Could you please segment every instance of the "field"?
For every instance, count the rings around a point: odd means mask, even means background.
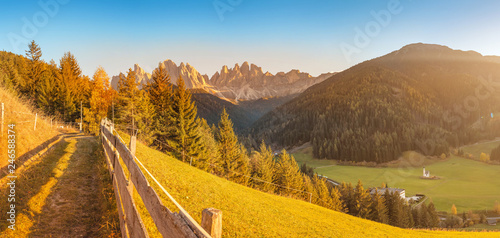
[[[500,225],[498,224],[495,226],[493,226],[485,224],[478,224],[473,226],[461,229],[461,230],[468,231],[485,231],[483,230],[490,231],[500,231]]]
[[[357,166],[347,166],[335,165],[334,162],[313,159],[308,150],[304,149],[294,155],[299,163],[306,163],[310,166],[316,167],[315,171],[334,180],[355,183],[360,179],[366,187],[374,187],[386,183],[391,187],[405,188],[407,196],[418,194],[425,194],[434,202],[438,210],[445,211],[450,211],[452,205],[455,204],[459,212],[471,210],[491,210],[495,202],[500,200],[500,180],[496,179],[500,170],[500,166],[487,164],[454,156],[451,156],[445,160],[416,159],[417,161],[407,159],[391,165],[387,167],[377,168]],[[487,142],[464,148],[464,150],[472,153],[493,148],[494,144],[499,142],[491,143]],[[437,176],[441,179],[433,180],[427,180],[421,179],[422,173],[422,166],[426,166],[432,176]],[[416,157],[414,154],[406,157]]]
[[[465,153],[469,153],[473,155],[477,159],[479,159],[482,152],[489,154],[492,150],[500,145],[500,140],[493,140],[495,141],[481,143],[469,146],[466,146],[462,147],[462,149]]]
[[[191,215],[196,220],[200,223],[202,210],[211,207],[223,210],[223,237],[349,237],[355,234],[361,237],[490,237],[498,236],[498,233],[476,233],[405,230],[354,217],[301,201],[265,193],[236,184],[197,169],[170,156],[147,147],[139,142],[137,148],[137,156],[156,178]],[[166,206],[175,211],[164,193],[159,193]],[[153,180],[147,176],[151,184],[155,187]],[[146,226],[155,226],[146,221]],[[155,237],[159,234],[151,234],[151,237]],[[142,207],[138,208],[143,211]]]

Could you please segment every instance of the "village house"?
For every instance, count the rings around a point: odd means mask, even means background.
[[[405,193],[405,189],[395,188],[371,188],[370,190],[370,194],[373,195],[377,190],[378,194],[383,195],[385,194],[386,190],[389,190],[390,195],[391,194],[395,193],[399,194],[399,195],[402,199],[406,199]]]

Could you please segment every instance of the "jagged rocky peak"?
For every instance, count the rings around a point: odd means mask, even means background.
[[[284,96],[299,93],[316,83],[323,81],[327,77],[315,78],[308,74],[295,69],[288,72],[280,72],[275,75],[267,71],[264,73],[261,67],[249,63],[245,61],[240,67],[237,62],[232,69],[225,64],[220,71],[214,73],[209,82],[212,85],[220,89],[220,94],[227,98],[239,100],[239,99],[252,100],[265,97]]]

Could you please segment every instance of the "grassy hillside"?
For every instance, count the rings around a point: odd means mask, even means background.
[[[365,186],[370,187],[380,186],[385,183],[392,187],[405,188],[407,196],[422,193],[430,197],[438,210],[449,211],[453,203],[456,205],[459,211],[492,209],[494,204],[500,197],[500,181],[492,178],[497,177],[500,166],[486,164],[476,161],[461,158],[456,156],[452,156],[446,160],[414,159],[413,161],[408,158],[398,163],[390,164],[386,167],[376,168],[368,167],[335,165],[335,161],[312,159],[309,147],[294,154],[299,163],[306,163],[310,166],[315,167],[315,171],[332,179],[340,182],[344,181],[354,183],[361,179]],[[488,142],[466,147],[468,152],[479,151],[489,153],[488,149],[499,142]],[[440,180],[427,180],[421,179],[423,166],[431,172],[431,176],[439,176]],[[418,158],[416,154],[408,157]]]
[[[199,222],[201,221],[201,210],[210,207],[221,209],[223,213],[223,237],[350,237],[354,236],[363,237],[492,237],[500,235],[496,233],[473,233],[422,231],[410,231],[361,219],[327,209],[301,201],[264,193],[233,183],[190,166],[170,156],[149,148],[138,142],[137,149],[137,156],[142,162],[159,181],[186,210]],[[165,195],[159,193],[162,198],[170,209],[174,210]],[[151,184],[155,184],[149,177]]]
[[[36,130],[34,130],[34,125],[35,113],[28,103],[15,96],[13,93],[0,86],[0,103],[4,103],[5,111],[5,118],[4,133],[3,137],[0,137],[0,151],[5,151],[7,144],[6,138],[7,136],[7,125],[13,123],[17,126],[15,127],[16,135],[16,156],[18,157],[35,148],[44,142],[52,138],[59,133],[55,130],[51,129],[50,122],[45,121],[40,117],[38,117],[37,122]],[[7,162],[6,158],[0,161],[0,167],[6,166]]]

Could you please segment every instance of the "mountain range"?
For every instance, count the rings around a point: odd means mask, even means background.
[[[159,64],[166,69],[170,76],[172,84],[176,84],[178,78],[182,76],[186,84],[187,88],[191,90],[198,109],[199,116],[207,120],[210,125],[218,122],[221,112],[225,108],[233,121],[238,131],[249,127],[259,118],[276,107],[288,101],[302,92],[311,86],[324,80],[335,73],[327,73],[314,77],[307,73],[301,72],[298,70],[292,70],[287,73],[280,72],[275,75],[268,72],[263,72],[262,68],[244,61],[241,67],[237,63],[232,69],[224,65],[220,71],[218,71],[209,79],[208,75],[199,73],[195,68],[188,63],[177,65],[171,60],[165,60]],[[151,73],[148,73],[137,64],[135,64],[132,70],[135,74],[140,89],[151,79]],[[119,81],[119,76],[113,76],[111,82],[112,87],[116,89]]]
[[[275,75],[268,72],[264,73],[261,67],[245,62],[240,67],[237,63],[232,69],[225,65],[210,78],[206,74],[202,75],[192,66],[188,63],[182,63],[178,66],[171,60],[166,60],[160,63],[166,69],[170,76],[172,84],[176,84],[178,77],[182,76],[188,89],[201,89],[218,97],[237,102],[237,101],[256,100],[263,98],[278,97],[285,97],[290,95],[299,94],[311,86],[324,80],[335,73],[327,73],[314,77],[307,73],[301,72],[298,70],[292,70],[287,73],[280,72]],[[151,79],[151,73],[146,72],[136,63],[132,69],[141,88]],[[116,89],[118,84],[119,76],[112,76],[111,85]]]

